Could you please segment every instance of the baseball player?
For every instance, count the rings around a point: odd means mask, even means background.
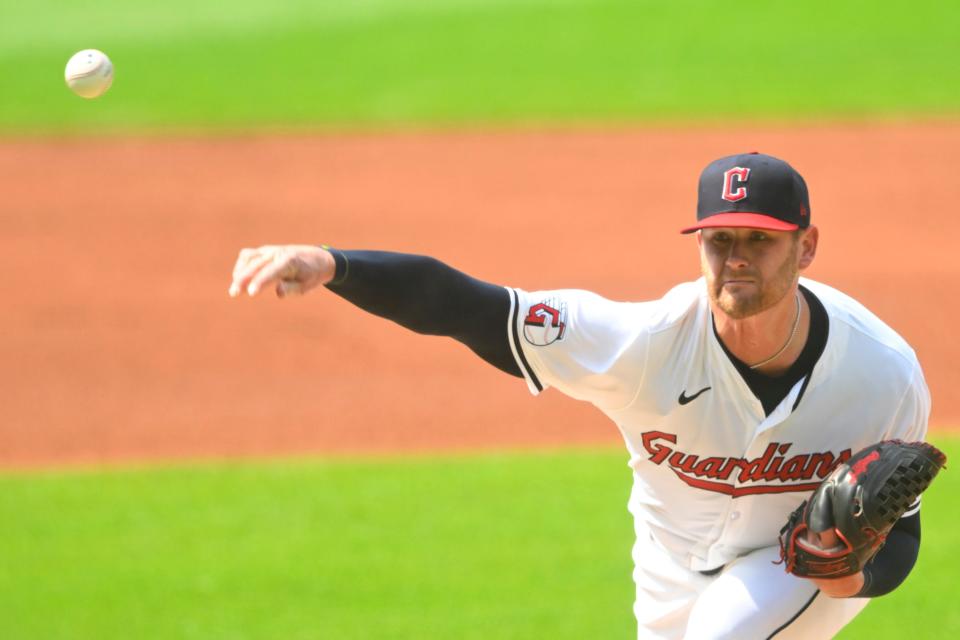
[[[925,436],[931,400],[915,353],[901,337],[855,300],[824,284],[800,277],[816,256],[819,231],[811,221],[807,186],[799,173],[781,159],[754,153],[724,157],[709,164],[700,175],[697,222],[682,232],[695,235],[703,277],[674,287],[660,300],[636,303],[614,302],[582,290],[527,291],[481,282],[432,258],[375,251],[351,251],[304,245],[270,246],[241,250],[233,275],[231,296],[274,288],[280,297],[322,285],[361,308],[420,333],[454,337],[496,368],[523,379],[534,396],[551,386],[571,397],[593,403],[618,426],[629,452],[634,481],[629,506],[635,522],[635,609],[639,638],[830,638],[876,597],[895,589],[906,577],[917,558],[920,536],[919,499],[911,501],[886,535],[886,542],[865,566],[841,577],[799,577],[784,570],[779,533],[787,520],[838,466],[865,447],[889,439],[920,442]],[[835,529],[806,534],[798,543],[831,556],[840,540]]]

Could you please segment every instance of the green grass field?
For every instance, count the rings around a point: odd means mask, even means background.
[[[943,0],[868,2],[864,0],[746,1],[732,5],[721,0],[361,0],[346,2],[237,0],[221,1],[39,0],[5,5],[0,23],[0,133],[140,131],[367,126],[444,126],[458,123],[683,120],[898,117],[960,114],[960,4]],[[102,98],[88,103],[67,92],[62,77],[64,63],[75,50],[91,47],[106,50],[117,68],[115,86]]]
[[[0,638],[31,638],[629,638],[631,626],[630,521],[625,510],[629,476],[623,453],[583,453],[342,462],[292,462],[10,476],[0,478]]]
[[[139,0],[37,0],[5,4],[0,12],[0,139],[23,134],[99,134],[458,126],[637,122],[958,117],[960,108],[960,3],[943,0],[887,1],[687,0],[283,0],[168,0],[162,3]],[[621,450],[444,457],[176,465],[138,469],[0,472],[0,640],[141,638],[176,639],[630,638],[634,636],[630,551],[633,527],[625,507],[631,479]],[[948,501],[960,491],[960,477],[953,469],[943,474],[925,498],[923,548],[917,569],[902,589],[873,603],[842,638],[960,637],[960,617],[951,599],[957,581],[952,544],[960,519]],[[63,66],[71,53],[89,46],[106,50],[117,67],[115,85],[104,98],[84,102],[63,86]],[[960,439],[938,438],[951,456],[960,455]]]
[[[625,509],[630,482],[625,453],[618,451],[561,452],[396,459],[213,464],[127,470],[6,473],[0,478],[0,637],[7,639],[106,638],[411,638],[633,638],[631,565],[632,523]],[[947,470],[925,496],[924,545],[917,568],[900,591],[875,601],[843,638],[942,638],[960,635],[960,616],[950,598],[956,581],[951,543],[959,521],[948,500],[960,490],[960,476]],[[960,440],[938,438],[950,456],[960,455]]]

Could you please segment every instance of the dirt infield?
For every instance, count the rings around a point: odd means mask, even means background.
[[[551,392],[532,400],[522,382],[499,373],[450,340],[416,336],[325,294],[296,299],[230,300],[226,294],[233,259],[241,246],[275,242],[325,242],[346,248],[383,248],[434,255],[482,279],[529,288],[583,287],[620,300],[658,297],[672,284],[698,275],[694,241],[675,232],[694,215],[696,177],[703,164],[719,155],[756,148],[789,159],[810,183],[813,219],[821,228],[821,253],[808,275],[833,284],[865,302],[917,347],[934,397],[934,425],[960,425],[960,346],[949,325],[958,314],[957,265],[952,240],[960,159],[960,123],[933,125],[814,126],[786,129],[705,129],[449,134],[347,135],[200,140],[99,140],[0,142],[0,207],[4,310],[0,321],[0,466],[168,457],[416,450],[616,442],[619,434],[597,411]]]

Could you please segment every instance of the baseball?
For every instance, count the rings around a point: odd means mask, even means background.
[[[105,93],[111,86],[113,79],[113,65],[108,57],[101,51],[94,49],[86,49],[78,52],[72,56],[66,64],[65,73],[65,80],[67,85],[76,95],[88,99],[93,99]]]

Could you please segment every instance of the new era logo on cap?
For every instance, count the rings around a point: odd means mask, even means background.
[[[697,224],[683,229],[681,233],[690,233],[706,227],[745,227],[774,230],[789,231],[810,226],[809,198],[806,183],[799,173],[787,163],[777,158],[754,152],[721,158],[709,164],[701,174],[699,182]]]

